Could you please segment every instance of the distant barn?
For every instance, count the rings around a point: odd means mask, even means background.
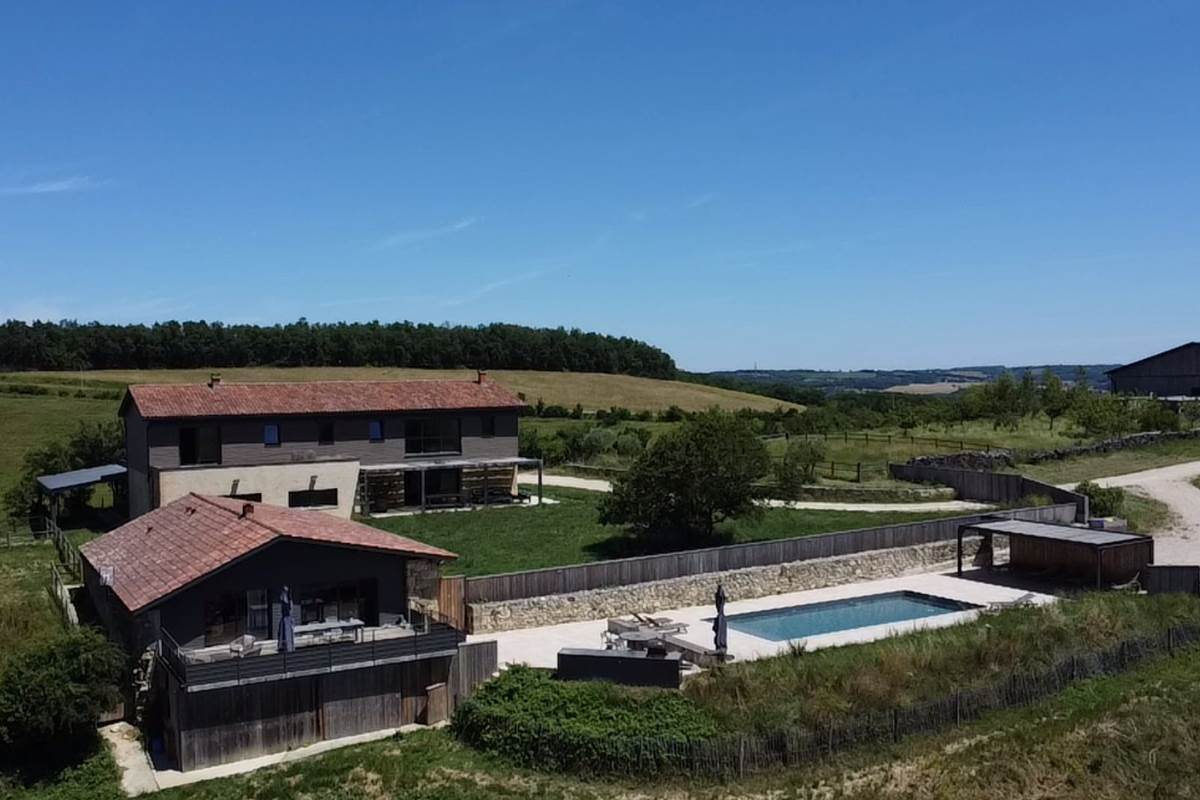
[[[1200,342],[1191,342],[1108,371],[1112,392],[1139,395],[1155,395],[1161,397],[1200,397]]]

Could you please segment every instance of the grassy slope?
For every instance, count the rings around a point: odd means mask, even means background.
[[[1200,460],[1200,439],[1161,443],[1143,448],[1118,451],[1105,454],[1032,464],[1020,464],[1017,470],[1032,478],[1055,484],[1077,483],[1084,480],[1121,475],[1176,464]]]
[[[546,490],[546,496],[561,502],[537,508],[515,508],[446,513],[368,520],[378,527],[457,552],[461,557],[447,569],[451,573],[479,575],[582,563],[610,558],[645,554],[646,548],[614,527],[599,524],[596,505],[599,496],[593,492],[555,488]],[[948,514],[799,511],[770,508],[759,520],[730,522],[722,528],[723,537],[714,544],[775,539],[944,516]],[[694,541],[663,544],[662,550],[705,545]]]
[[[769,410],[790,404],[762,396],[697,384],[609,374],[507,370],[495,370],[490,373],[494,379],[514,392],[524,393],[530,404],[541,398],[547,403],[571,407],[580,402],[588,410],[621,406],[636,410],[659,410],[674,405],[691,412],[716,405],[731,409],[746,408]],[[227,381],[296,381],[319,380],[470,379],[475,377],[474,370],[439,370],[361,367],[317,367],[295,368],[257,367],[217,369]],[[118,384],[159,382],[198,382],[207,380],[213,369],[187,370],[123,370],[74,373],[35,372],[13,374],[11,379],[29,383],[87,380]]]
[[[117,401],[58,397],[0,395],[0,493],[7,489],[19,474],[24,453],[32,447],[52,441],[64,439],[84,420],[110,420],[116,416]]]

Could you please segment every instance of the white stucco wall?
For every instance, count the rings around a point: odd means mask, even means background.
[[[351,517],[359,469],[359,461],[325,461],[253,466],[225,466],[158,471],[159,493],[159,506],[164,505],[190,492],[221,496],[235,494],[262,493],[262,502],[287,507],[289,491],[312,489],[338,489],[338,505],[312,508],[345,518]]]

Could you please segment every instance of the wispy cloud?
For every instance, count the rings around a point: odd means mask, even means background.
[[[441,304],[444,307],[455,307],[472,303],[500,289],[534,280],[554,271],[553,269],[544,269],[517,274],[507,278],[499,279],[483,285],[471,292],[444,300]]]
[[[66,193],[90,190],[99,187],[103,183],[88,176],[78,175],[59,179],[39,181],[17,185],[0,187],[0,195],[32,195]]]
[[[473,217],[467,217],[447,225],[435,228],[407,230],[394,233],[374,243],[369,249],[375,251],[404,247],[427,241],[465,230],[473,226],[478,220]]]
[[[718,193],[714,192],[707,192],[693,197],[685,203],[685,208],[689,210],[702,207],[712,203],[718,198]]]

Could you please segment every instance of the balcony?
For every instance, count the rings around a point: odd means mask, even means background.
[[[183,649],[165,629],[159,643],[159,656],[188,692],[207,690],[384,665],[454,654],[466,635],[447,623],[425,616],[414,616],[414,625],[361,628],[348,634],[297,638],[295,651],[280,652],[275,640],[261,640],[239,650],[228,646]]]

